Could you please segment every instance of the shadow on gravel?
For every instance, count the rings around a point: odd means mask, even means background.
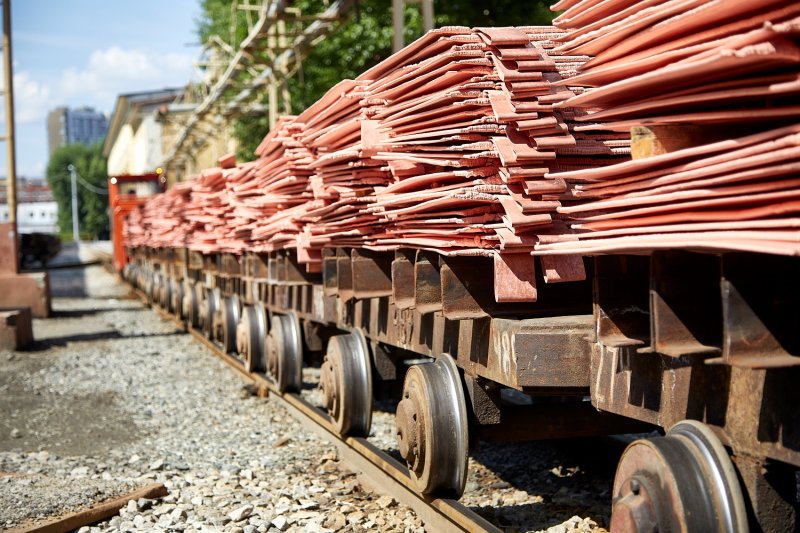
[[[61,394],[57,392],[6,387],[16,393],[0,398],[0,409],[7,414],[0,421],[0,451],[23,451],[45,450],[60,454],[90,454],[109,450],[132,441],[140,432],[130,414],[118,407],[116,394],[110,392],[75,394]]]
[[[112,311],[116,313],[125,312],[138,312],[142,309],[132,307],[128,308],[108,307],[102,308],[92,307],[94,308],[80,309],[58,310],[54,310],[51,314],[50,318],[81,318],[85,316],[93,316],[98,314]]]
[[[130,413],[119,406],[117,392],[102,391],[92,392],[63,390],[55,385],[44,385],[28,377],[33,375],[51,371],[52,359],[45,354],[31,354],[19,352],[0,358],[0,439],[0,452],[44,450],[63,455],[101,453],[130,442],[143,435],[143,431],[137,426]]]
[[[100,340],[110,340],[130,338],[161,338],[174,336],[183,334],[183,332],[177,330],[169,333],[124,335],[115,329],[111,331],[107,331],[92,333],[79,334],[36,340],[33,345],[25,350],[27,352],[34,352],[45,351],[54,347],[63,347],[70,343],[95,341]]]
[[[475,511],[501,527],[513,524],[515,529],[530,530],[546,529],[554,525],[560,524],[574,516],[592,516],[603,526],[607,525],[610,512],[610,500],[616,466],[625,446],[625,442],[609,437],[545,441],[512,444],[480,443],[471,454],[474,460],[490,469],[502,480],[494,488],[506,488],[510,486],[516,489],[541,496],[543,502],[522,504],[504,503],[496,506],[472,507]],[[518,517],[526,517],[521,525]]]

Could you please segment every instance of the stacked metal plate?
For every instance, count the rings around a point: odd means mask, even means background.
[[[344,80],[335,86],[321,99],[300,115],[297,120],[304,132],[302,139],[305,145],[316,155],[310,166],[314,173],[311,179],[315,201],[298,221],[304,223],[304,230],[298,241],[298,260],[303,261],[321,261],[320,250],[326,246],[363,246],[373,231],[376,217],[367,211],[367,206],[374,201],[375,187],[387,185],[391,178],[382,161],[374,159],[364,151],[361,141],[361,123],[360,116],[361,102],[364,96],[364,84],[351,80]]]
[[[385,161],[395,182],[377,190],[376,202],[370,210],[379,216],[385,232],[373,235],[373,247],[412,246],[453,254],[491,253],[496,250],[517,251],[531,250],[538,232],[553,232],[555,209],[571,199],[566,182],[547,177],[554,170],[588,168],[628,159],[628,135],[586,135],[573,133],[577,113],[570,109],[555,109],[554,105],[576,95],[572,90],[555,84],[572,75],[585,59],[552,55],[553,39],[562,33],[550,27],[468,29],[456,27],[437,30],[389,60],[363,75],[375,78],[366,88],[361,141],[374,158]]]
[[[800,149],[800,106],[796,105],[800,87],[800,4],[789,1],[684,0],[663,2],[627,0],[566,0],[553,7],[566,10],[555,22],[569,31],[561,38],[560,53],[594,55],[568,83],[594,87],[562,103],[583,108],[589,113],[577,120],[604,120],[605,126],[622,131],[634,127],[634,137],[642,135],[644,146],[656,141],[659,155],[599,169],[557,173],[550,177],[572,183],[575,197],[586,202],[557,209],[576,233],[544,238],[537,247],[537,253],[602,253],[677,248],[719,251],[736,250],[792,255],[800,254]],[[578,131],[592,131],[593,125],[576,127]]]
[[[257,148],[258,160],[238,165],[228,156],[194,180],[183,205],[155,204],[142,214],[145,226],[151,217],[180,217],[183,222],[163,240],[204,252],[268,251],[295,247],[300,262],[313,272],[319,269],[323,246],[364,247],[376,249],[421,248],[449,255],[481,255],[493,257],[500,269],[527,262],[524,272],[533,277],[532,249],[542,236],[567,232],[556,210],[576,204],[572,183],[551,174],[600,167],[629,160],[629,134],[604,131],[598,123],[590,133],[575,131],[586,112],[560,104],[583,93],[566,82],[588,57],[557,54],[555,48],[564,33],[551,27],[489,28],[448,27],[435,30],[353,80],[344,80],[299,116],[283,118]],[[556,258],[546,266],[552,282],[583,277],[581,260]]]
[[[223,251],[233,251],[226,239],[229,232],[227,221],[228,215],[233,209],[229,201],[229,196],[226,189],[226,179],[233,171],[220,168],[212,168],[202,172],[198,178],[193,180],[189,199],[182,214],[188,225],[185,242],[188,248],[202,252]],[[161,212],[158,216],[164,217],[176,215],[166,212]]]
[[[293,246],[303,226],[292,217],[298,213],[302,213],[306,203],[313,198],[309,179],[312,173],[309,166],[313,160],[313,155],[299,139],[301,130],[292,117],[284,117],[264,139],[256,151],[259,157],[254,163],[254,173],[242,176],[240,183],[233,188],[240,206],[247,211],[249,222],[241,227],[241,231],[250,231],[248,248],[263,251],[268,251]]]
[[[132,210],[123,228],[123,235],[127,244],[131,246],[174,247],[180,247],[185,246],[188,225],[183,215],[187,206],[193,184],[189,182],[177,184],[164,193],[155,196],[138,209]]]

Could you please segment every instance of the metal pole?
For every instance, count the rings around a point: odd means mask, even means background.
[[[16,176],[15,149],[13,85],[12,66],[11,14],[10,5],[11,0],[2,0],[3,16],[3,63],[5,87],[5,105],[6,133],[5,138],[7,150],[7,199],[9,211],[9,222],[13,224],[13,230],[16,235],[17,211]]]
[[[404,47],[404,39],[405,21],[404,14],[405,0],[392,0],[393,32],[393,52],[398,52]]]
[[[71,164],[67,167],[70,173],[71,183],[71,193],[72,215],[73,239],[76,243],[80,242],[79,230],[78,213],[77,181],[76,171],[74,165]]]
[[[433,0],[421,0],[421,7],[423,22],[423,28],[426,33],[434,28],[434,15]]]

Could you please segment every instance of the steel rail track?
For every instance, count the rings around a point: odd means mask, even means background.
[[[280,393],[266,376],[256,373],[249,373],[240,361],[223,350],[199,331],[155,305],[150,305],[159,315],[190,334],[236,372],[246,382],[255,386],[259,396],[268,396],[283,406],[307,429],[336,446],[339,454],[352,469],[363,476],[375,490],[389,495],[414,510],[429,530],[440,532],[482,532],[499,533],[503,531],[457,501],[451,499],[429,498],[416,491],[404,465],[371,443],[366,438],[354,437],[341,438],[334,430],[329,415],[305,400],[297,393]],[[139,298],[149,304],[143,292],[133,289]]]

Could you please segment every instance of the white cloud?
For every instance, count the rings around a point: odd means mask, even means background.
[[[77,106],[88,105],[109,113],[118,94],[146,90],[154,90],[170,86],[183,86],[191,79],[193,57],[187,53],[176,53],[160,54],[136,49],[125,50],[115,45],[106,49],[93,51],[85,68],[69,68],[63,71],[60,78],[53,84],[42,83],[32,78],[29,72],[21,71],[14,74],[15,104],[15,117],[18,124],[43,121],[50,110],[60,105]]]
[[[103,108],[110,107],[118,94],[143,90],[159,89],[168,86],[183,85],[188,82],[192,73],[192,65],[193,57],[187,53],[178,53],[158,54],[137,49],[125,50],[116,45],[103,50],[96,50],[91,54],[88,65],[81,69],[71,68],[64,71],[59,89],[71,101],[84,95],[85,103]]]
[[[14,83],[14,96],[15,118],[15,123],[28,123],[40,121],[45,117],[48,110],[52,104],[52,100],[49,87],[31,78],[29,72],[18,72],[13,75]],[[5,91],[5,83],[0,83],[0,91]]]

